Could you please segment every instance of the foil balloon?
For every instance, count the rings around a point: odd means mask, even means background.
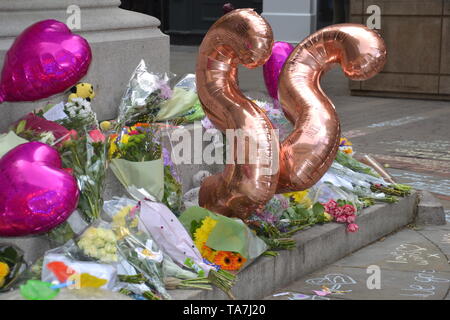
[[[339,64],[347,77],[353,80],[363,80],[368,79],[377,74],[384,66],[386,59],[386,52],[385,45],[381,37],[374,31],[362,25],[354,24],[341,24],[324,28],[308,37],[299,44],[290,55],[281,72],[279,82],[278,95],[285,115],[295,126],[294,131],[281,143],[280,158],[280,176],[277,193],[304,190],[314,185],[330,167],[336,155],[339,146],[340,136],[340,123],[333,104],[320,87],[320,79],[327,70],[334,64]]]
[[[262,110],[239,90],[237,79],[238,63],[250,68],[263,65],[270,56],[273,40],[272,30],[266,21],[251,9],[237,9],[221,17],[208,31],[199,49],[196,74],[198,96],[208,117],[220,131],[238,134],[238,140],[227,141],[234,151],[233,161],[228,161],[223,173],[206,178],[202,183],[199,196],[199,204],[210,210],[223,215],[245,219],[256,210],[261,209],[274,194],[278,179],[278,154],[279,144],[277,136],[270,121]],[[251,153],[251,146],[257,145],[257,153]],[[239,149],[238,143],[244,143],[245,150]],[[241,156],[244,161],[238,161]]]
[[[285,62],[291,53],[295,49],[290,43],[278,41],[274,43],[271,56],[268,61],[264,64],[263,69],[263,74],[266,87],[270,96],[274,99],[278,99],[278,82],[280,73]]]
[[[4,237],[23,236],[46,232],[65,221],[77,207],[79,193],[76,181],[74,177],[62,169],[61,159],[57,151],[48,145],[37,142],[30,142],[18,146],[10,151],[0,159],[0,236]]]
[[[87,73],[92,57],[91,49],[87,41],[79,35],[72,34],[71,30],[63,23],[53,20],[44,20],[29,27],[18,36],[6,54],[0,81],[0,103],[4,101],[33,101],[45,98],[64,91],[74,85]]]

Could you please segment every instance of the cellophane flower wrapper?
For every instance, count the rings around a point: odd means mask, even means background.
[[[183,199],[183,190],[182,186],[181,175],[176,164],[173,162],[172,158],[173,158],[171,150],[173,150],[173,146],[166,146],[163,142],[162,149],[162,157],[164,165],[164,190],[163,203],[168,206],[171,211],[176,215],[179,216],[184,208]],[[169,131],[172,129],[166,129]]]
[[[118,239],[117,243],[120,265],[119,270],[129,276],[139,274],[143,274],[146,279],[145,285],[148,285],[154,289],[161,298],[166,299],[171,299],[164,285],[164,276],[163,266],[164,256],[163,251],[159,248],[157,243],[146,233],[139,230],[138,225],[139,216],[136,213],[136,202],[130,199],[124,198],[115,198],[112,200],[105,202],[104,209],[106,213],[112,220],[112,227],[116,234]],[[134,286],[134,292],[138,294],[142,294],[141,290],[145,290],[145,286]],[[127,286],[128,290],[133,287]]]
[[[196,90],[195,74],[188,74],[182,78],[174,87],[172,96],[167,100],[162,103],[161,108],[155,119],[157,121],[163,121],[170,120],[177,123],[187,123],[202,119],[206,116],[201,106]]]
[[[160,111],[162,103],[171,97],[172,93],[169,83],[169,73],[162,76],[148,71],[144,60],[141,61],[133,73],[120,103],[117,121],[118,126],[122,127],[125,125],[132,125],[138,122],[152,122]]]
[[[28,142],[28,140],[22,138],[16,135],[13,131],[9,131],[8,133],[0,135],[0,158],[11,150],[18,146],[18,145],[23,144]]]
[[[29,113],[23,117],[12,125],[10,129],[14,131],[18,135],[23,138],[29,141],[37,141],[51,145],[59,146],[63,140],[67,139],[70,133],[68,129],[56,122],[48,120],[34,113]]]
[[[41,281],[51,282],[58,281],[59,283],[74,282],[71,286],[73,288],[78,288],[91,287],[111,290],[115,287],[117,279],[117,269],[115,264],[109,263],[103,263],[86,255],[79,247],[75,240],[71,240],[62,246],[48,251],[44,255],[42,266],[41,277]]]
[[[268,249],[267,245],[248,228],[243,221],[239,219],[235,219],[216,214],[206,209],[199,207],[190,207],[180,215],[180,220],[186,230],[190,230],[193,222],[198,223],[208,217],[210,217],[218,222],[210,234],[206,243],[207,246],[217,251],[222,251],[235,252],[247,259],[255,259]]]
[[[210,271],[214,268],[204,262],[202,257],[189,234],[178,219],[164,204],[150,201],[141,201],[140,206],[138,229],[150,235],[158,244],[177,264],[194,270],[200,277],[207,276]]]

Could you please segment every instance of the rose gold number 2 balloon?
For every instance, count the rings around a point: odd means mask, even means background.
[[[274,194],[278,180],[278,171],[270,173],[274,165],[273,161],[278,161],[279,144],[270,121],[262,110],[254,103],[244,96],[237,86],[237,70],[239,62],[250,69],[264,64],[270,56],[273,43],[273,35],[270,27],[265,20],[251,9],[238,9],[226,14],[211,27],[200,46],[196,74],[198,96],[209,119],[223,132],[227,129],[241,129],[243,133],[248,133],[250,141],[247,146],[252,142],[257,142],[260,153],[257,157],[250,157],[247,147],[244,163],[236,162],[236,151],[234,158],[235,164],[227,164],[223,173],[208,178],[202,183],[199,200],[200,205],[212,211],[228,216],[238,217],[244,219],[257,210],[263,207]],[[230,145],[235,149],[235,143],[231,141]]]
[[[327,171],[335,158],[339,146],[340,130],[340,123],[333,104],[324,93],[320,86],[320,77],[334,64],[340,64],[346,76],[354,80],[363,80],[368,79],[377,74],[384,66],[386,59],[386,50],[382,38],[374,31],[362,25],[352,24],[341,24],[324,28],[306,38],[296,47],[287,60],[280,75],[278,94],[285,115],[295,126],[294,131],[281,143],[280,162],[280,178],[276,193],[304,190],[314,185]]]

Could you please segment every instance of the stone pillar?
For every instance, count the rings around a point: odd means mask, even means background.
[[[76,5],[81,8],[81,29],[73,31],[80,34],[88,40],[93,51],[93,61],[88,74],[82,81],[90,82],[95,85],[97,96],[94,102],[93,107],[101,120],[114,118],[121,97],[132,72],[142,58],[146,61],[147,65],[151,71],[164,72],[169,70],[169,37],[159,30],[160,21],[151,16],[124,10],[117,7],[121,4],[119,0],[0,0],[0,66],[2,66],[5,53],[11,45],[15,37],[27,27],[36,22],[47,19],[55,19],[65,23],[71,14],[66,12],[69,6]],[[0,105],[0,133],[4,131],[11,122],[18,119],[27,112],[46,104],[47,101],[58,102],[63,99],[63,94],[35,102],[23,103],[4,103]]]
[[[36,22],[47,19],[55,19],[65,23],[69,16],[66,9],[71,5],[78,5],[81,9],[81,29],[73,31],[79,33],[88,40],[93,51],[93,60],[88,75],[82,80],[94,84],[97,94],[92,106],[98,115],[99,119],[110,119],[115,117],[118,105],[132,72],[142,58],[146,61],[148,67],[151,71],[164,72],[169,70],[169,37],[163,34],[158,28],[160,23],[158,19],[150,16],[125,10],[118,8],[120,0],[0,0],[0,65],[2,66],[5,53],[10,47],[16,36],[29,26]],[[5,131],[9,124],[32,110],[45,105],[47,101],[58,102],[66,97],[62,94],[41,101],[25,103],[6,103],[0,104],[0,133]],[[48,242],[45,236],[19,238],[0,238],[0,243],[14,243],[25,251],[27,260],[31,261],[42,255],[48,248]]]
[[[317,0],[297,1],[299,0],[263,0],[263,15],[271,25],[274,32],[275,41],[284,41],[296,44],[312,33],[316,30],[316,22]]]

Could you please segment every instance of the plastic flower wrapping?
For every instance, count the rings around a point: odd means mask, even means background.
[[[172,91],[168,82],[170,77],[168,75],[160,76],[148,71],[144,60],[142,60],[136,68],[131,77],[129,83],[123,96],[119,108],[119,112],[117,122],[118,126],[122,126],[141,122],[146,123],[154,121],[161,108],[162,103],[171,97]]]

